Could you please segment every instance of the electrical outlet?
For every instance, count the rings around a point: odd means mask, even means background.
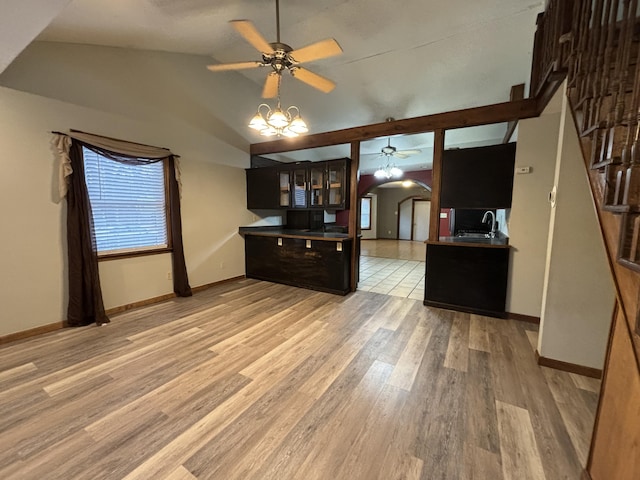
[[[167,272],[167,279],[170,280],[172,279],[172,272],[168,271],[170,272]]]
[[[392,233],[391,230],[388,230],[388,234],[391,234]]]

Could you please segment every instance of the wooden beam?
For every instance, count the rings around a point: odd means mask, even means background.
[[[369,125],[298,137],[293,139],[289,138],[254,144],[250,146],[250,155],[260,155],[287,152],[304,149],[344,144],[397,134],[409,134],[429,132],[439,129],[449,129],[498,123],[539,116],[537,103],[534,97],[512,102],[506,102],[484,106],[399,120],[389,121]]]
[[[431,208],[430,216],[429,237],[429,241],[437,241],[439,237],[440,213],[441,174],[442,168],[442,161],[444,149],[444,141],[445,133],[443,129],[439,129],[434,132],[434,148],[432,172]]]
[[[358,178],[360,151],[360,141],[355,141],[351,143],[350,183],[350,201],[348,234],[353,237],[353,243],[351,251],[351,276],[350,283],[351,291],[356,291],[359,274],[360,238],[358,238],[360,227],[359,223],[360,202],[358,194]]]
[[[520,100],[524,99],[525,84],[523,83],[511,87],[510,96],[510,100],[511,102]],[[513,135],[519,119],[515,119],[508,122],[507,131],[503,140],[503,143],[508,143]]]

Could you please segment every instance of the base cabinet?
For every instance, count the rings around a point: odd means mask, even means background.
[[[298,238],[284,238],[268,236],[245,235],[245,254],[246,274],[247,278],[252,278],[344,295],[350,291],[350,263],[352,240],[346,239],[342,241],[310,240]]]
[[[506,317],[505,308],[508,276],[509,248],[497,248],[428,244],[427,249],[425,296],[424,304],[428,305],[502,318]]]

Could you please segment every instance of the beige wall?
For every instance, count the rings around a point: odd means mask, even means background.
[[[511,213],[508,226],[511,251],[506,311],[540,318],[541,310],[550,213],[551,208],[547,197],[553,186],[562,100],[562,91],[559,91],[540,117],[520,121],[518,125],[518,136],[515,167],[531,167],[531,174],[514,174],[514,182]]]
[[[65,202],[56,203],[56,167],[49,142],[52,130],[64,131],[73,128],[144,143],[168,147],[181,156],[182,180],[182,220],[186,262],[191,285],[197,286],[244,274],[244,244],[237,232],[238,226],[252,224],[256,219],[245,207],[244,169],[249,165],[248,140],[230,132],[216,115],[226,109],[223,90],[212,88],[208,93],[199,72],[181,88],[174,88],[188,74],[183,68],[200,69],[202,65],[191,58],[165,54],[152,54],[144,61],[144,55],[122,49],[78,48],[42,44],[45,48],[31,48],[1,76],[0,85],[0,143],[2,150],[0,184],[0,203],[5,207],[0,264],[2,275],[0,336],[64,320],[66,312],[66,281]],[[169,254],[101,262],[100,269],[105,305],[109,308],[170,293],[173,287],[166,274],[171,270]],[[126,81],[109,67],[119,66],[125,60],[130,63]],[[152,78],[159,68],[163,75],[145,91],[139,80]],[[84,60],[96,68],[103,62],[98,75],[79,67]],[[17,90],[32,91],[35,95]]]
[[[397,239],[398,235],[398,203],[411,196],[423,196],[430,199],[431,192],[426,188],[417,186],[408,188],[377,188],[373,191],[378,195],[377,220],[377,238]]]
[[[579,141],[565,98],[563,98],[563,109],[560,124],[560,136],[554,181],[557,191],[556,204],[552,209],[550,225],[540,329],[538,344],[539,355],[548,358],[599,369],[602,369],[614,303],[614,290],[605,250],[589,188]]]

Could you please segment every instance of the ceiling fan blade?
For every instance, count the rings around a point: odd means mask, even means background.
[[[264,38],[250,20],[234,20],[230,22],[235,29],[255,48],[262,53],[273,53],[273,48]]]
[[[335,39],[329,38],[295,50],[289,53],[297,63],[302,63],[317,60],[341,54],[343,50]]]
[[[291,69],[291,73],[294,77],[323,92],[328,93],[334,89],[336,85],[334,82],[320,75],[314,73],[308,70],[301,67],[295,67],[297,68]]]
[[[403,159],[408,158],[408,155],[404,154],[400,152],[396,152],[390,155],[394,156],[392,157]]]
[[[276,98],[278,91],[278,84],[280,79],[278,73],[272,72],[267,77],[264,86],[262,94],[262,98]]]
[[[212,65],[208,65],[207,68],[212,71],[217,71],[234,70],[256,68],[264,65],[260,62],[256,61],[248,61],[246,62],[241,62],[218,64]]]
[[[411,149],[409,150],[400,150],[395,152],[396,156],[398,154],[406,155],[404,156],[415,155],[421,153],[421,150],[419,149]]]

